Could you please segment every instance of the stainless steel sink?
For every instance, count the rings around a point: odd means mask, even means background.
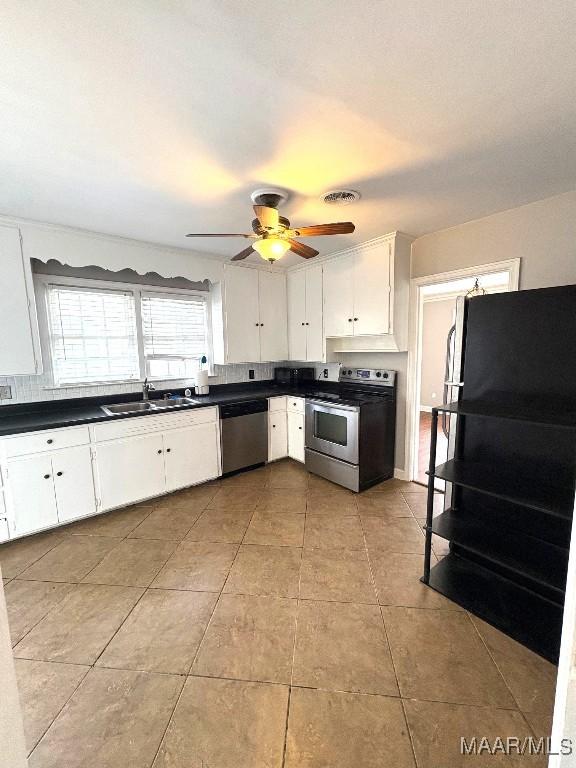
[[[108,415],[113,415],[144,412],[155,412],[196,404],[200,402],[191,398],[181,397],[166,400],[144,401],[121,403],[101,406],[101,409]]]

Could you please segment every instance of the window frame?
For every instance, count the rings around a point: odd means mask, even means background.
[[[206,307],[207,356],[210,376],[213,372],[212,367],[213,354],[212,343],[212,321],[210,295],[209,291],[190,290],[178,288],[166,288],[154,285],[71,277],[40,273],[33,275],[43,360],[49,362],[44,367],[46,373],[49,373],[51,384],[48,389],[60,389],[102,386],[112,386],[116,384],[133,384],[146,378],[152,381],[178,381],[193,382],[194,378],[172,378],[148,376],[144,346],[142,310],[142,294],[170,295],[203,300]],[[136,325],[139,379],[128,379],[110,380],[76,383],[57,383],[55,379],[52,353],[53,351],[50,329],[48,287],[58,286],[81,289],[122,291],[133,295]]]

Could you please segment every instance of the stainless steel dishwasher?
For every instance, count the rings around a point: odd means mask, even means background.
[[[248,401],[220,406],[221,446],[222,460],[222,472],[225,474],[264,463],[268,460],[268,402],[266,398]]]

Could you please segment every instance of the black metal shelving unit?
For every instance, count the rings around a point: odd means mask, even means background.
[[[540,472],[536,463],[526,462],[526,472],[518,471],[520,464],[514,448],[526,434],[528,444],[541,434],[543,449],[561,439],[564,453],[574,445],[576,462],[576,412],[569,410],[557,411],[523,405],[464,400],[459,403],[433,408],[432,417],[426,530],[426,543],[423,582],[554,663],[558,659],[574,498],[574,470],[566,471],[566,461],[557,473],[544,466]],[[436,467],[438,416],[444,411],[457,419],[454,459]],[[452,505],[434,518],[433,511],[435,477],[453,484]],[[431,568],[432,535],[440,536],[450,542],[450,553]],[[465,435],[468,428],[474,433],[473,448],[465,450]],[[490,444],[495,446],[494,461],[490,460]],[[490,420],[489,428],[478,427],[483,420]],[[511,453],[510,466],[506,459],[506,449]],[[473,449],[479,441],[482,449]],[[517,443],[509,440],[511,433]]]

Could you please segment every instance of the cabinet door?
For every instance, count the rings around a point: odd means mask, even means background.
[[[304,431],[304,415],[297,413],[287,413],[288,437],[288,455],[292,458],[303,463],[305,458],[304,451],[305,444]]]
[[[286,411],[271,411],[268,418],[269,436],[269,442],[268,461],[274,461],[288,456],[287,431],[287,416]]]
[[[19,230],[15,227],[0,226],[0,294],[3,298],[0,302],[0,368],[0,375],[35,374],[40,372],[39,339],[29,260],[24,259],[21,247]]]
[[[269,362],[286,360],[288,356],[287,315],[286,275],[278,272],[269,272],[259,271],[259,285],[260,361]]]
[[[99,444],[96,448],[96,462],[99,491],[103,510],[125,505],[164,493],[165,486],[164,450],[161,433]]]
[[[260,336],[258,298],[258,271],[254,269],[234,267],[226,267],[225,272],[225,325],[226,359],[227,363],[244,362],[258,362],[260,358]]]
[[[289,359],[295,361],[305,361],[307,357],[306,339],[307,335],[306,320],[306,286],[307,272],[303,271],[288,273],[287,280],[288,308],[288,327]]]
[[[14,534],[19,536],[58,524],[57,510],[51,459],[49,455],[42,455],[10,460],[7,464],[8,468],[8,485],[12,500],[14,516]]]
[[[321,361],[324,359],[323,331],[323,311],[322,266],[316,266],[305,270],[306,280],[305,300],[306,304],[306,327],[307,337],[306,360],[310,362]]]
[[[354,304],[353,300],[354,282],[354,255],[337,258],[327,263],[323,269],[323,284],[324,328],[326,337],[341,337],[353,335],[353,312]]]
[[[218,438],[218,424],[213,422],[165,432],[163,436],[164,444],[166,472],[166,490],[171,491],[215,478],[219,475]]]
[[[354,281],[354,335],[386,334],[389,332],[390,292],[390,243],[383,243],[372,246],[359,248],[355,258]]]
[[[96,502],[91,453],[89,445],[65,449],[52,454],[52,461],[59,523],[64,522],[96,513]]]

